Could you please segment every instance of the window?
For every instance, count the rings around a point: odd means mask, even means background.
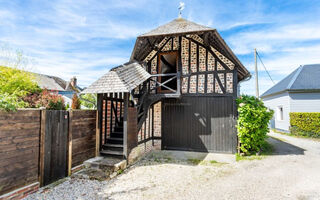
[[[277,110],[277,119],[279,120],[283,120],[283,106],[279,106]]]

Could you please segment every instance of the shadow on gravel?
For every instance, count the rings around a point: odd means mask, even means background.
[[[269,137],[268,140],[268,142],[272,145],[274,149],[273,150],[273,155],[304,155],[304,152],[306,150],[301,148],[286,142],[287,141],[283,140],[273,137]]]

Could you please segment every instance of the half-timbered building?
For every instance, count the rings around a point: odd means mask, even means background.
[[[237,143],[236,122],[236,103],[238,82],[249,77],[249,73],[220,36],[217,30],[191,22],[182,18],[178,18],[147,33],[138,36],[129,62],[112,69],[86,89],[84,93],[98,93],[98,129],[99,144],[98,145],[102,155],[117,155],[124,156],[128,159],[132,154],[140,151],[143,145],[144,151],[150,146],[161,144],[161,149],[172,150],[185,150],[207,152],[227,152],[232,153],[236,152]]]

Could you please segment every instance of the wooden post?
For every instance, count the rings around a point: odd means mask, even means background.
[[[71,176],[72,162],[72,126],[73,112],[71,109],[69,112],[69,119],[68,126],[69,124],[68,135],[68,176]]]
[[[40,136],[40,145],[39,160],[40,158],[39,167],[39,180],[40,186],[43,186],[44,178],[44,164],[45,146],[45,138],[46,120],[46,110],[44,109],[40,111],[41,113],[41,122],[40,127],[41,125]]]
[[[128,135],[127,136],[128,132],[128,128],[127,123],[128,113],[129,97],[127,92],[125,93],[124,94],[124,106],[123,110],[124,108],[123,123],[123,147],[124,155],[128,163],[128,145],[127,141]]]
[[[103,98],[102,94],[97,94],[97,105],[96,128],[96,150],[95,155],[98,156],[99,156],[100,150],[101,139],[102,125],[102,103]]]

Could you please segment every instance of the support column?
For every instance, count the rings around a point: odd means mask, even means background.
[[[97,110],[96,127],[96,156],[100,156],[99,155],[101,148],[102,140],[101,142],[102,136],[102,114],[103,94],[97,94]]]
[[[124,93],[124,99],[123,97],[124,102],[124,106],[123,110],[124,108],[123,121],[123,149],[125,158],[128,160],[128,140],[127,142],[128,138],[128,126],[127,122],[128,118],[128,109],[129,101],[129,97],[128,93]]]

